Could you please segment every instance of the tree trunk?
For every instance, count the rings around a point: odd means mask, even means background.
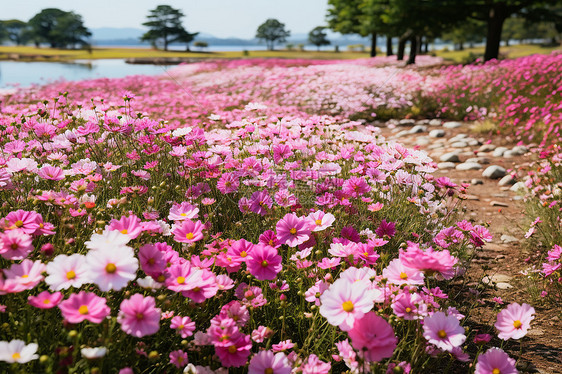
[[[404,58],[404,54],[406,43],[406,39],[400,37],[398,45],[397,58],[398,61],[402,61]]]
[[[484,57],[485,61],[498,58],[500,46],[503,24],[508,15],[507,9],[505,8],[505,4],[498,3],[490,8],[487,23],[487,32],[485,53]]]
[[[371,46],[370,57],[375,57],[377,52],[376,50],[377,46],[377,34],[376,32],[372,32],[371,37],[372,38],[371,42]]]
[[[422,37],[418,37],[417,40],[417,53],[418,55],[422,53],[422,42],[423,38]]]
[[[459,50],[462,51],[464,50],[464,42],[460,41],[459,44]]]
[[[424,44],[424,54],[428,54],[429,52],[429,40],[427,37]]]
[[[417,49],[418,43],[418,37],[414,35],[410,39],[410,51],[409,58],[406,65],[415,64],[415,61],[417,53],[418,47]]]
[[[386,55],[389,56],[393,55],[393,48],[392,41],[392,37],[387,35],[386,42]]]

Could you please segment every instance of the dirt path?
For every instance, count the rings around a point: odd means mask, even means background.
[[[531,154],[503,137],[485,137],[472,131],[469,123],[442,123],[438,121],[416,121],[405,120],[378,124],[385,138],[426,151],[440,166],[435,176],[447,176],[457,184],[469,183],[464,204],[467,219],[479,224],[489,224],[489,229],[493,235],[493,241],[485,246],[471,266],[472,285],[476,288],[481,278],[490,285],[477,295],[480,305],[470,316],[470,324],[493,326],[498,309],[512,302],[526,302],[534,306],[537,313],[527,336],[519,341],[510,341],[503,347],[513,357],[519,357],[521,341],[523,345],[523,353],[519,368],[521,372],[562,373],[562,324],[558,317],[560,312],[553,306],[546,308],[537,306],[529,292],[529,282],[522,273],[528,267],[524,260],[530,255],[521,246],[528,223],[525,219],[522,198],[516,190],[521,184],[513,186],[514,181],[522,181],[521,166],[530,163]],[[498,166],[504,169],[507,175],[517,175],[515,180],[507,183],[508,176],[500,183],[502,176],[494,179],[482,175],[489,166]],[[500,297],[505,305],[498,305],[493,297]],[[507,154],[497,148],[502,146],[508,149]],[[503,174],[500,169],[496,175]]]

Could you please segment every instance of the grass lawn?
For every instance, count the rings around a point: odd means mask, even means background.
[[[534,44],[522,44],[524,45],[502,46],[500,48],[500,54],[505,55],[509,58],[515,58],[535,54],[548,54],[555,50],[562,51],[562,46],[550,46],[546,47]],[[435,51],[436,55],[450,61],[453,61],[457,63],[465,62],[471,53],[477,56],[484,56],[484,47],[477,47],[475,48],[468,48],[462,51]]]
[[[242,51],[214,52],[201,52],[165,51],[140,48],[93,48],[91,52],[84,50],[67,50],[44,48],[37,48],[29,46],[0,46],[0,59],[9,59],[11,55],[18,55],[20,60],[55,61],[66,61],[80,59],[113,59],[136,58],[171,58],[175,57],[190,58],[249,58],[262,57],[297,58],[320,59],[349,59],[367,57],[369,56],[367,52],[353,52],[343,51],[338,53],[330,51],[301,51],[297,50],[291,51],[286,50],[270,51],[249,51],[249,54],[245,57]]]

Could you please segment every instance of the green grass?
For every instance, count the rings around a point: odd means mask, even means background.
[[[86,50],[68,50],[45,48],[37,48],[29,46],[0,46],[0,60],[5,59],[11,59],[17,55],[20,60],[29,61],[68,61],[82,59],[114,59],[137,58],[172,58],[176,57],[187,58],[276,58],[334,59],[346,59],[363,58],[369,56],[367,52],[355,52],[343,51],[338,53],[331,51],[303,51],[297,50],[253,51],[249,51],[246,57],[242,51],[210,52],[203,52],[165,51],[142,48],[93,48],[90,52]]]
[[[524,44],[522,45],[515,45],[506,47],[504,46],[500,47],[500,54],[510,58],[514,58],[526,56],[534,54],[548,54],[556,50],[562,51],[562,46],[543,46],[535,44]],[[458,63],[466,62],[470,58],[471,53],[476,56],[484,56],[484,47],[477,47],[475,48],[468,48],[462,51],[442,51],[444,50],[435,51],[436,55],[450,61]]]

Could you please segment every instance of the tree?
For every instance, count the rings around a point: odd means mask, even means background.
[[[26,44],[29,36],[28,27],[27,23],[23,21],[15,19],[10,20],[2,21],[2,28],[5,33],[6,37],[12,42],[17,45]]]
[[[188,51],[189,49],[189,44],[195,37],[199,33],[190,33],[186,31],[182,24],[181,20],[184,16],[180,9],[175,9],[168,5],[160,5],[151,11],[147,17],[148,21],[142,24],[150,29],[140,37],[142,41],[149,41],[153,46],[157,47],[158,43],[162,42],[164,50],[168,50],[169,44],[176,42],[186,43]]]
[[[441,39],[445,41],[449,41],[455,44],[455,48],[460,50],[464,50],[464,44],[467,43],[472,47],[476,43],[481,42],[485,36],[486,26],[483,22],[469,19],[464,22],[442,34]]]
[[[309,32],[308,39],[311,44],[316,45],[318,50],[319,50],[321,46],[327,45],[331,44],[329,40],[327,39],[327,35],[325,31],[326,27],[320,26],[318,26],[311,31]]]
[[[31,31],[31,37],[37,45],[42,42],[46,42],[53,48],[65,48],[79,44],[84,45],[88,45],[86,38],[91,36],[90,31],[85,27],[81,16],[73,12],[68,12],[55,8],[44,9],[28,21]]]
[[[256,38],[261,40],[265,40],[268,50],[273,50],[276,42],[283,43],[287,40],[285,39],[290,36],[290,31],[286,30],[284,24],[275,19],[268,19],[262,24],[258,28],[256,34]]]

